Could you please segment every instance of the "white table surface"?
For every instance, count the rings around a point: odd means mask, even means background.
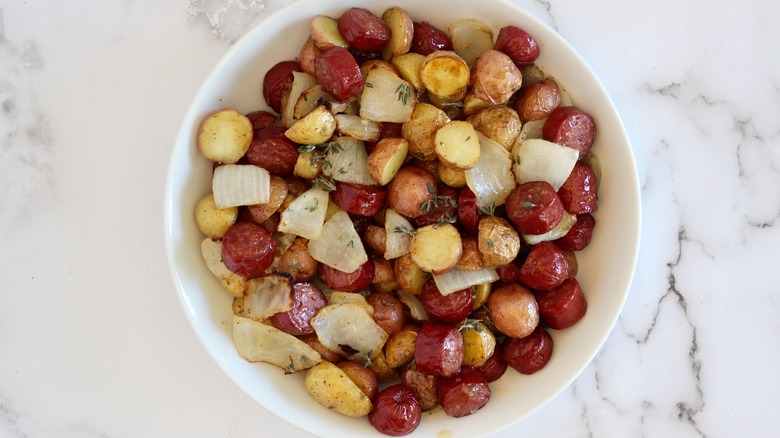
[[[291,0],[246,0],[108,1],[1,0],[0,5],[0,437],[240,437],[308,435],[272,416],[235,386],[214,363],[194,335],[173,288],[163,248],[163,189],[170,151],[182,117],[201,82],[239,35]],[[778,436],[780,395],[780,78],[780,3],[760,0],[736,1],[513,0],[558,30],[586,59],[604,83],[620,111],[632,141],[642,185],[643,226],[640,256],[633,286],[621,318],[595,360],[569,388],[533,416],[495,437],[691,437]]]

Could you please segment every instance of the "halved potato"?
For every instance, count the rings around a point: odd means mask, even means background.
[[[490,107],[492,104],[489,102],[481,99],[475,95],[473,91],[468,91],[463,101],[463,112],[465,116],[470,116],[477,113],[481,110]]]
[[[357,115],[342,114],[338,114],[334,116],[339,134],[357,139],[363,141],[377,141],[381,135],[382,131],[382,125],[378,122],[364,119]]]
[[[442,182],[443,182],[451,187],[458,188],[464,187],[466,185],[466,181],[465,172],[461,170],[456,170],[449,167],[439,161],[437,165],[437,173]]]
[[[320,84],[316,84],[302,92],[294,106],[293,117],[294,120],[299,120],[320,105],[324,105],[329,109],[332,114],[336,114],[344,112],[348,105],[346,102],[340,102],[335,100],[329,93],[325,92]]]
[[[482,269],[485,267],[485,262],[482,254],[479,249],[478,239],[473,236],[462,236],[462,242],[463,252],[455,267],[457,269],[467,271],[474,271]]]
[[[254,131],[250,120],[235,109],[223,109],[212,113],[205,117],[198,128],[198,145],[201,155],[210,160],[216,162],[230,164],[236,163],[247,151],[251,144]]]
[[[397,69],[401,77],[412,85],[416,89],[418,94],[421,94],[425,92],[425,88],[421,80],[421,68],[426,58],[424,55],[409,52],[392,58],[392,63]]]
[[[409,143],[406,139],[400,138],[384,138],[378,142],[375,148],[368,157],[368,163],[369,173],[374,180],[380,185],[387,185],[397,173],[406,160],[409,148]]]
[[[315,44],[312,38],[308,37],[301,49],[299,56],[299,63],[303,71],[313,76],[315,76],[314,61],[321,51]]]
[[[464,348],[463,363],[464,366],[480,367],[495,353],[496,343],[496,337],[484,323],[480,321],[468,321],[468,323],[462,326],[460,330],[463,337],[463,344]]]
[[[399,283],[402,290],[414,295],[420,295],[424,284],[431,276],[415,264],[410,254],[405,254],[395,259],[394,266],[394,270],[396,279]]]
[[[413,21],[407,12],[403,9],[399,7],[391,7],[383,13],[382,18],[390,29],[391,33],[390,39],[382,50],[382,59],[389,61],[399,55],[407,53],[411,48],[413,39],[414,29]]]
[[[208,237],[214,239],[221,239],[230,227],[236,222],[238,215],[238,207],[217,208],[213,194],[209,193],[203,197],[196,203],[195,212],[195,217],[196,223],[201,232]]]
[[[331,138],[336,129],[337,125],[335,118],[331,113],[324,105],[320,105],[304,117],[296,122],[285,132],[285,136],[292,141],[299,144],[309,144],[316,145],[324,143]]]
[[[287,373],[291,373],[313,367],[322,361],[320,354],[304,342],[294,336],[281,331],[272,326],[239,316],[233,315],[233,335],[239,355],[250,362],[267,362],[281,368]]]
[[[427,56],[421,67],[421,81],[423,85],[429,93],[439,97],[457,101],[461,101],[465,95],[470,81],[470,72],[468,64],[456,53],[452,51],[436,51]]]
[[[419,330],[416,326],[411,325],[407,325],[400,331],[395,333],[389,337],[384,347],[385,358],[390,368],[398,368],[414,360],[416,338]]]
[[[391,62],[379,59],[365,61],[360,67],[361,73],[364,78],[367,77],[370,72],[375,69],[383,69],[396,75],[399,75],[399,72],[395,66]]]
[[[305,386],[310,395],[320,404],[340,414],[353,417],[361,417],[367,415],[372,409],[372,402],[360,388],[342,369],[330,362],[323,361],[308,370],[305,380]]]
[[[517,256],[519,252],[521,244],[520,236],[514,228],[504,219],[494,216],[487,216],[481,217],[478,227],[478,234],[479,250],[482,254],[486,266],[500,266],[505,265],[513,261]]]
[[[315,178],[320,174],[322,166],[322,160],[314,159],[315,151],[299,153],[293,172],[294,175],[302,178],[310,179],[310,180]]]
[[[462,243],[459,231],[451,224],[421,226],[410,241],[410,253],[412,260],[421,270],[437,275],[450,271],[456,265],[462,254]]]
[[[281,115],[281,120],[282,126],[289,128],[294,124],[297,119],[295,117],[295,107],[300,97],[304,92],[317,84],[317,80],[314,76],[301,72],[293,72],[293,79],[288,90],[285,93],[282,100]]]
[[[469,169],[475,165],[479,159],[480,155],[480,142],[477,133],[472,124],[466,121],[461,121],[455,120],[448,123],[435,132],[435,151],[441,163],[455,170],[465,170]]]
[[[476,130],[500,144],[507,150],[511,150],[522,129],[522,124],[518,115],[515,110],[504,105],[499,105],[486,108],[481,110],[477,113],[468,117],[467,121],[471,123]]]
[[[424,103],[418,103],[414,109],[410,119],[402,125],[402,134],[409,142],[409,153],[414,157],[425,161],[432,160],[436,157],[435,148],[435,137],[436,131],[450,121],[449,117],[440,109],[430,104]]]
[[[348,43],[342,36],[338,29],[338,23],[335,19],[325,16],[320,15],[313,18],[310,25],[310,34],[313,41],[317,48],[321,50],[327,50],[336,47],[348,47]]]
[[[493,33],[491,28],[485,22],[475,18],[466,18],[455,21],[449,25],[448,30],[452,40],[453,50],[465,60],[470,67],[478,57],[489,50],[493,49]]]
[[[522,86],[522,73],[514,63],[509,56],[497,50],[489,50],[480,56],[473,65],[471,80],[472,89],[478,98],[496,104],[506,104],[510,97]]]
[[[417,102],[417,97],[410,84],[402,79],[396,74],[383,68],[375,68],[370,71],[366,77],[363,93],[360,98],[360,116],[365,119],[381,122],[387,122],[402,123],[410,120]]]

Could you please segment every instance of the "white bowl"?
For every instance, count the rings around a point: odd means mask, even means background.
[[[461,418],[447,417],[441,410],[425,415],[414,436],[478,437],[494,433],[530,415],[566,388],[592,360],[615,324],[628,293],[638,253],[640,222],[640,198],[637,172],[628,137],[614,106],[605,90],[581,57],[552,29],[526,12],[503,0],[478,1],[468,0],[378,0],[369,7],[378,14],[391,5],[405,7],[416,21],[425,20],[444,29],[454,20],[467,17],[480,18],[497,30],[505,25],[517,25],[533,35],[541,47],[541,55],[537,63],[565,86],[575,103],[593,116],[599,132],[593,150],[600,158],[603,170],[596,230],[590,246],[578,255],[580,272],[577,276],[588,298],[588,312],[574,327],[561,331],[550,330],[554,340],[554,354],[544,369],[531,376],[521,375],[510,368],[502,378],[491,385],[493,392],[490,402],[475,414]],[[295,58],[308,33],[308,24],[315,14],[337,17],[348,8],[361,4],[353,0],[300,0],[270,16],[233,46],[204,83],[188,111],[173,149],[165,193],[165,233],[170,269],[185,311],[197,335],[213,358],[234,382],[266,409],[288,422],[315,435],[349,437],[381,436],[366,420],[344,417],[320,406],[306,393],[302,374],[286,376],[277,368],[264,364],[250,364],[237,355],[231,336],[231,299],[203,264],[199,247],[202,237],[193,219],[194,206],[199,198],[210,191],[210,163],[199,155],[195,141],[197,124],[209,111],[230,106],[244,112],[265,108],[261,93],[262,78],[267,70],[278,61]]]

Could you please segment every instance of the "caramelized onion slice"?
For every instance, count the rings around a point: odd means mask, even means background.
[[[380,352],[389,335],[374,321],[374,320],[363,305],[359,303],[343,303],[324,306],[311,320],[311,324],[315,331],[320,342],[327,348],[350,359],[370,359]]]
[[[281,368],[288,374],[309,368],[321,362],[322,358],[319,353],[304,342],[294,336],[281,331],[272,326],[239,316],[233,316],[233,334],[239,356],[250,362],[266,362]]]

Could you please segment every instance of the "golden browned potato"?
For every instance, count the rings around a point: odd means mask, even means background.
[[[372,259],[374,266],[374,275],[372,280],[372,284],[378,284],[395,281],[395,276],[392,262],[381,257],[376,257]]]
[[[418,94],[422,94],[426,91],[420,76],[422,65],[426,58],[425,56],[417,53],[405,53],[405,54],[392,58],[392,63],[397,69],[401,77],[412,85],[416,89]]]
[[[300,120],[296,121],[290,128],[285,131],[284,135],[293,142],[300,144],[313,144],[315,145],[324,143],[330,139],[335,131],[337,126],[336,120],[331,112],[323,105],[319,105]]]
[[[521,72],[511,59],[505,54],[496,50],[490,50],[478,58],[473,67],[471,81],[472,89],[477,97],[483,100],[496,104],[506,104],[511,96],[522,86],[522,76]]]
[[[480,367],[495,353],[496,343],[496,337],[485,324],[480,321],[470,321],[460,328],[461,333],[463,337],[463,344],[464,348],[463,363],[464,366]]]
[[[299,120],[308,114],[320,105],[325,105],[333,115],[346,111],[348,103],[336,101],[335,98],[325,91],[319,83],[303,91],[298,98],[294,106],[294,110],[292,116],[294,120]]]
[[[476,164],[480,156],[480,142],[477,133],[472,124],[466,121],[455,120],[447,123],[436,132],[435,137],[435,151],[440,162],[455,170],[468,170]]]
[[[378,354],[371,358],[368,366],[377,376],[380,382],[388,382],[397,379],[399,375],[397,371],[389,366],[385,356],[384,351],[380,350]]]
[[[402,290],[414,295],[420,295],[422,291],[423,286],[431,276],[428,273],[420,269],[413,261],[409,253],[395,259],[394,264],[394,268],[395,276]]]
[[[410,241],[410,254],[413,261],[424,271],[437,275],[445,273],[454,268],[462,254],[462,241],[459,231],[450,223],[429,225],[419,228]]]
[[[426,213],[424,207],[430,203],[435,195],[436,181],[433,175],[429,172],[419,167],[413,166],[405,166],[400,169],[388,185],[387,195],[386,199],[389,206],[398,213],[409,218],[416,218]]]
[[[379,383],[375,373],[362,365],[351,361],[340,361],[337,365],[363,392],[370,400],[374,399],[378,392]]]
[[[470,116],[477,113],[483,109],[490,107],[492,104],[489,102],[481,99],[476,96],[473,91],[468,91],[463,101],[463,112],[465,116]]]
[[[521,243],[519,234],[507,221],[499,217],[486,215],[480,219],[478,227],[478,234],[479,250],[482,254],[486,266],[498,266],[505,265],[513,261],[517,256],[519,252]]]
[[[253,129],[251,121],[241,113],[233,109],[223,109],[214,112],[205,117],[198,128],[198,145],[201,155],[210,160],[216,162],[230,164],[236,163],[248,150],[253,138]]]
[[[400,75],[399,71],[391,62],[380,59],[375,59],[366,61],[360,66],[361,74],[365,79],[371,71],[375,69],[383,69],[395,75]]]
[[[308,240],[301,237],[296,237],[291,244],[280,256],[278,267],[279,272],[287,273],[292,276],[295,281],[307,281],[311,279],[317,271],[319,264],[310,254],[308,248]]]
[[[421,67],[421,81],[429,94],[455,101],[461,101],[465,95],[470,81],[470,72],[468,64],[456,53],[452,51],[436,51],[427,56]]]
[[[405,365],[414,359],[416,338],[419,330],[416,326],[410,325],[406,325],[402,330],[390,336],[386,342],[384,347],[385,357],[389,367],[396,368]]]
[[[315,151],[299,153],[293,172],[294,175],[302,178],[313,179],[319,175],[322,169],[322,161],[314,159],[316,151]]]
[[[436,169],[439,179],[446,184],[452,187],[456,188],[460,188],[466,186],[466,180],[465,171],[459,170],[455,170],[447,166],[441,162],[437,160],[437,169]]]
[[[482,305],[486,303],[492,290],[492,283],[489,282],[476,285],[474,289],[474,297],[473,306],[474,310],[479,309]]]
[[[374,149],[368,156],[368,165],[370,177],[380,185],[386,185],[392,180],[405,162],[409,149],[409,143],[406,139],[400,138],[392,138],[388,137],[379,141]]]
[[[521,120],[517,113],[511,108],[503,105],[486,108],[471,116],[467,119],[473,126],[478,131],[489,138],[504,146],[507,150],[511,150],[522,128]]]
[[[462,242],[463,252],[455,267],[456,269],[473,271],[481,269],[485,267],[485,265],[482,254],[479,250],[477,237],[472,236],[462,236]]]
[[[310,27],[310,34],[313,41],[317,48],[321,50],[327,50],[336,47],[348,47],[348,43],[346,41],[341,35],[338,29],[338,23],[335,19],[325,16],[320,15],[315,17],[311,22]]]
[[[221,209],[217,208],[214,199],[213,194],[209,193],[198,201],[195,208],[195,218],[197,226],[204,235],[213,239],[221,239],[229,228],[236,222],[238,215],[238,207],[230,207]]]
[[[435,135],[436,131],[450,121],[449,117],[440,109],[430,104],[424,103],[418,103],[415,107],[410,120],[404,123],[402,127],[402,136],[409,141],[409,153],[414,157],[423,160],[431,160],[436,157],[435,150]]]
[[[283,204],[288,194],[288,185],[286,180],[278,176],[272,175],[270,179],[270,194],[268,203],[249,206],[249,212],[253,219],[258,223],[262,223],[269,219],[274,213],[278,211]]]
[[[339,367],[327,361],[323,361],[308,370],[305,380],[305,386],[310,395],[320,404],[343,415],[355,417],[367,416],[372,407],[372,402],[354,381]]]
[[[382,59],[389,61],[400,55],[407,53],[411,49],[414,30],[413,21],[407,12],[403,9],[399,7],[391,7],[383,13],[382,18],[392,33],[390,39],[382,50]]]
[[[551,79],[547,79],[535,83],[522,89],[515,104],[515,108],[520,119],[523,123],[536,120],[546,119],[552,111],[561,105],[561,91],[555,81]]]
[[[539,314],[538,303],[530,290],[516,283],[512,283],[492,291],[488,299],[489,314],[493,323],[498,330],[508,336],[516,338],[522,338],[530,335],[539,323]]]
[[[364,233],[363,238],[364,244],[373,250],[378,254],[383,255],[386,249],[386,242],[387,236],[385,228],[375,225],[368,225]]]
[[[317,47],[311,37],[309,37],[304,44],[301,49],[299,56],[299,63],[303,71],[313,76],[315,75],[314,65],[314,61],[321,52]]]

